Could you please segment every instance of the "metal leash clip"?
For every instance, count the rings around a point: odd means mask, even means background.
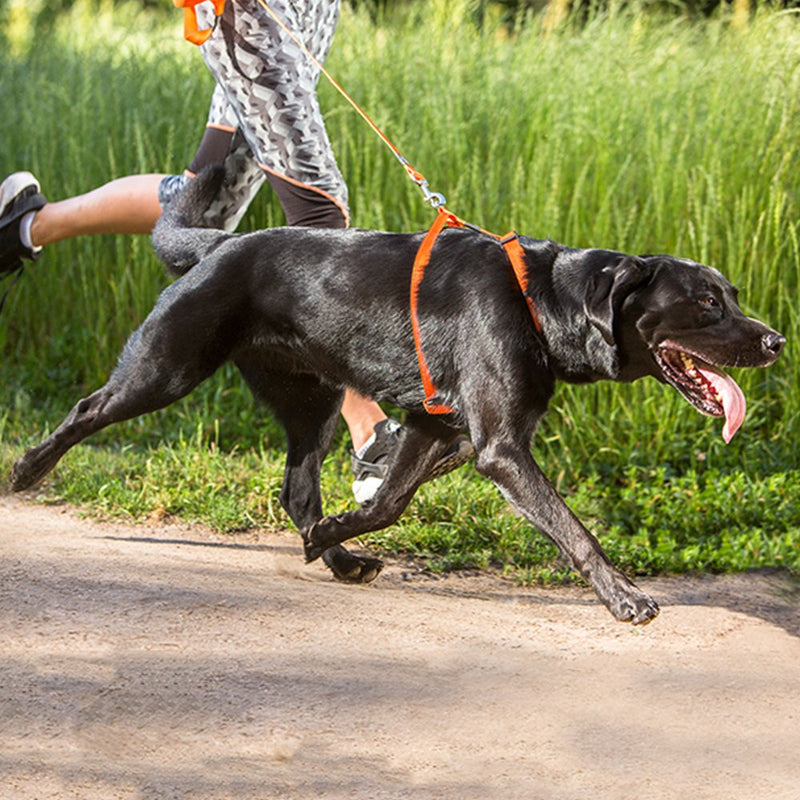
[[[423,197],[424,201],[436,209],[444,207],[446,203],[446,198],[440,193],[434,192],[430,190],[427,180],[422,180],[418,184],[423,193]]]
[[[422,174],[398,151],[392,146],[393,152],[406,171],[410,179],[420,187],[424,197],[424,201],[430,204],[433,208],[438,209],[444,207],[446,203],[446,199],[442,194],[431,191],[428,182]]]

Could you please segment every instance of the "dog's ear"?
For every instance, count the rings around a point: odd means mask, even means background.
[[[615,345],[614,328],[615,317],[625,299],[633,290],[647,281],[650,274],[643,260],[634,256],[623,256],[616,263],[596,271],[589,277],[584,294],[584,311],[589,322],[600,331],[605,341],[610,345]]]

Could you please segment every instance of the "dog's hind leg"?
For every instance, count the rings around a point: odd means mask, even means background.
[[[165,407],[186,395],[220,366],[228,355],[217,343],[214,327],[191,325],[187,315],[164,304],[159,304],[126,345],[117,367],[103,387],[78,402],[57,429],[39,445],[28,450],[11,468],[11,486],[14,491],[21,491],[34,485],[44,478],[70,448],[92,434],[109,425]]]
[[[99,429],[94,423],[98,416],[98,411],[106,404],[107,394],[105,387],[89,397],[81,400],[71,411],[55,432],[37,446],[29,449],[12,467],[10,478],[12,491],[22,491],[38,483],[45,477],[68,450],[87,436]]]
[[[10,478],[12,491],[22,491],[40,482],[53,468],[69,449],[97,431],[110,425],[168,405],[179,398],[171,395],[154,398],[151,404],[143,407],[137,400],[131,404],[126,391],[116,392],[109,383],[88,397],[79,401],[55,431],[39,445],[30,449],[13,465]]]
[[[22,491],[40,482],[53,468],[68,450],[92,434],[112,424],[167,406],[192,390],[201,380],[197,380],[178,394],[168,393],[151,394],[147,403],[143,404],[138,393],[129,386],[124,386],[120,392],[110,382],[88,397],[79,401],[55,431],[39,445],[30,449],[13,465],[10,478],[12,491]]]
[[[236,359],[236,363],[255,396],[270,407],[284,427],[287,437],[287,456],[279,502],[301,532],[323,517],[320,487],[320,473],[323,460],[329,450],[335,431],[343,394],[341,389],[323,383],[314,375],[273,371],[268,364],[260,363],[260,359],[251,356]],[[377,577],[384,565],[380,559],[353,554],[339,544],[322,552],[322,559],[337,579],[348,583],[369,583]]]
[[[427,477],[440,457],[457,433],[455,429],[434,418],[420,415],[410,415],[402,427],[397,448],[388,467],[387,475],[372,501],[353,511],[323,518],[301,531],[303,536],[307,561],[311,561],[321,556],[329,549],[352,537],[385,528],[394,523],[406,508],[419,486]]]

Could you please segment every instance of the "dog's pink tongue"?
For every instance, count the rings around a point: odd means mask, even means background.
[[[706,365],[698,369],[704,377],[712,386],[721,399],[726,419],[722,434],[725,444],[729,443],[743,422],[746,411],[746,400],[743,392],[736,382],[728,375],[709,366]]]

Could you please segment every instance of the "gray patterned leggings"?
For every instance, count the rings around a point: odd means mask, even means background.
[[[203,57],[216,82],[205,133],[190,168],[182,175],[168,176],[161,182],[159,198],[163,205],[200,169],[210,163],[225,163],[228,180],[206,216],[209,226],[234,230],[264,180],[270,180],[290,224],[323,227],[344,227],[348,224],[347,187],[335,161],[316,96],[319,70],[256,0],[228,0],[217,28],[201,49]],[[321,63],[328,54],[338,17],[340,0],[266,0],[270,7],[301,40]]]

